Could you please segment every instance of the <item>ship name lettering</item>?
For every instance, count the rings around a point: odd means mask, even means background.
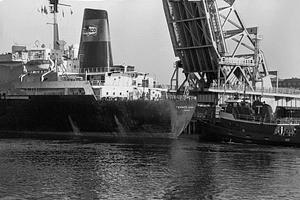
[[[177,109],[193,109],[195,107],[191,106],[176,106]]]
[[[293,126],[277,126],[274,131],[274,135],[283,136],[281,137],[286,136],[290,136],[294,137],[296,134],[296,128]]]

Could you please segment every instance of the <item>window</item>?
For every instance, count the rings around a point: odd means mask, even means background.
[[[142,80],[142,87],[149,87],[149,80]]]

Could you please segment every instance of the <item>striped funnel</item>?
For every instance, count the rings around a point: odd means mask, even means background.
[[[85,9],[83,19],[80,46],[79,51],[80,67],[85,70],[95,72],[99,72],[108,71],[111,66],[113,65],[111,49],[110,36],[109,28],[108,17],[107,11],[103,10]]]

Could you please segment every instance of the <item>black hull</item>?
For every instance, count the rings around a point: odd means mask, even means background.
[[[50,96],[13,96],[0,99],[0,136],[5,137],[21,137],[64,138],[163,138],[177,138],[188,124],[194,112],[195,108],[196,102],[192,100],[187,100],[183,101],[177,100],[147,101],[143,100],[129,101],[96,101],[93,96],[81,96],[77,95],[71,96]]]
[[[262,123],[254,122],[249,122],[242,120],[237,120],[219,119],[214,121],[199,121],[199,126],[201,127],[200,140],[203,140],[217,142],[231,142],[236,143],[259,144],[266,145],[289,146],[295,146],[300,147],[300,126],[283,125]],[[283,131],[280,131],[280,127],[284,127]],[[284,131],[286,129],[291,129],[287,132]]]

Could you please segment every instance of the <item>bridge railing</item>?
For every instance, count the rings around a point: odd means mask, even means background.
[[[291,88],[255,88],[254,91],[247,87],[245,87],[241,85],[235,85],[217,86],[211,85],[209,88],[209,90],[216,90],[231,91],[235,91],[238,93],[246,91],[246,92],[250,92],[267,93],[283,94],[300,95],[300,91],[299,89]]]

